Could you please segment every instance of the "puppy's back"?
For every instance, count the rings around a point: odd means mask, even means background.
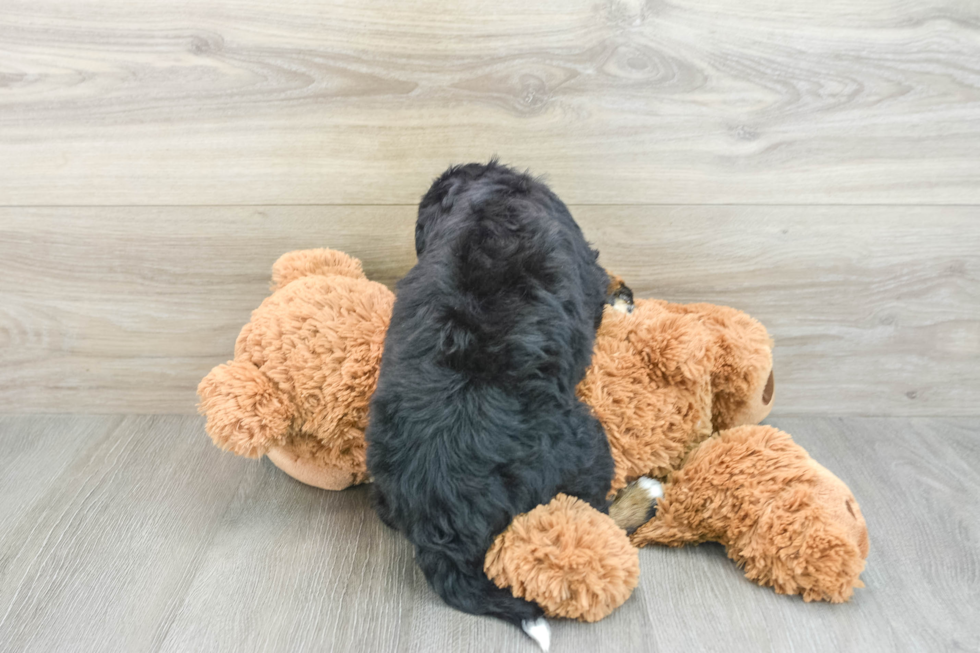
[[[435,182],[420,205],[416,236],[418,263],[400,283],[371,410],[368,464],[375,481],[375,505],[383,519],[406,534],[416,547],[416,557],[431,584],[448,603],[467,612],[492,615],[518,624],[541,616],[540,608],[495,587],[482,572],[482,559],[492,540],[516,515],[552,498],[561,482],[559,460],[578,444],[562,441],[578,429],[583,413],[573,392],[590,359],[595,329],[602,314],[607,278],[563,203],[540,182],[493,163],[452,168]]]

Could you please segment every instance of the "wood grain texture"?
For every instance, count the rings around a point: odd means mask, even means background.
[[[0,651],[110,650],[157,651],[220,518],[236,491],[246,466],[244,459],[212,455],[210,444],[200,436],[200,422],[177,417],[68,416],[60,418],[35,416],[19,418],[0,417],[0,445],[6,451],[20,449],[13,478],[2,481],[29,503],[0,502]]]
[[[395,5],[346,0],[220,0],[176,4],[168,0],[4,0],[0,19],[0,205],[412,203],[447,163],[488,158],[491,154],[549,176],[559,194],[571,203],[980,203],[980,6],[973,0],[884,0],[780,3],[685,0],[419,1]]]
[[[333,494],[300,485],[264,461],[246,461],[211,448],[199,417],[123,418],[116,416],[0,417],[0,447],[18,449],[23,492],[39,498],[23,511],[11,502],[0,502],[0,648],[5,651],[327,651],[428,653],[508,650],[534,652],[534,645],[509,625],[452,611],[436,599],[415,566],[408,542],[382,526],[370,510],[365,487]],[[620,609],[599,624],[553,621],[553,650],[628,653],[634,651],[814,651],[919,652],[976,651],[980,645],[980,629],[975,618],[980,602],[980,418],[816,418],[772,419],[851,487],[868,522],[872,545],[862,588],[848,605],[808,604],[747,582],[719,546],[641,549],[641,585]],[[49,449],[74,452],[58,454],[62,471],[51,473]],[[23,448],[26,433],[38,444],[31,453]]]
[[[602,263],[624,277],[638,295],[684,302],[706,301],[740,307],[765,323],[776,340],[777,414],[975,414],[980,403],[980,209],[973,207],[686,207],[682,206],[620,207],[571,207],[586,234],[600,248]],[[152,207],[124,208],[0,209],[0,412],[193,413],[196,383],[213,366],[230,358],[238,331],[268,292],[271,264],[283,251],[329,245],[363,259],[368,276],[391,286],[413,263],[413,207]]]

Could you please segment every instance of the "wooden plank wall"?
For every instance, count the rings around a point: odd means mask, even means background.
[[[431,178],[452,162],[487,159],[491,155],[545,174],[602,252],[604,263],[627,278],[639,295],[735,305],[764,320],[777,341],[777,414],[976,415],[980,392],[980,7],[974,0],[781,2],[704,0],[420,1],[381,6],[354,0],[210,0],[191,4],[160,0],[5,0],[0,7],[0,412],[192,413],[195,384],[212,365],[228,359],[237,330],[266,293],[270,266],[280,252],[329,245],[362,257],[371,276],[390,285],[410,267],[413,206]]]
[[[845,216],[839,207],[708,206],[588,207],[574,207],[577,218],[601,250],[603,263],[626,278],[638,294],[680,301],[708,301],[738,306],[763,320],[776,339],[777,412],[784,414],[968,414],[980,401],[980,247],[980,217],[973,207],[849,207]],[[361,258],[370,277],[391,285],[413,264],[414,207],[183,207],[41,208],[1,210],[0,341],[0,411],[193,412],[195,383],[214,365],[229,358],[238,330],[268,291],[270,265],[281,251],[310,246],[335,246]]]

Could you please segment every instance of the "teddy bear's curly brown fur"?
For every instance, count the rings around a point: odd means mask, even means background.
[[[358,260],[333,250],[305,250],[285,254],[273,266],[272,293],[254,312],[235,343],[235,359],[213,369],[199,385],[200,409],[207,417],[206,430],[218,447],[251,458],[268,455],[275,464],[300,481],[327,489],[337,490],[367,481],[365,430],[370,398],[375,388],[385,335],[395,295],[383,285],[367,280]]]
[[[509,587],[516,596],[536,601],[549,616],[559,616],[591,622],[601,619],[626,600],[638,583],[639,563],[637,552],[611,518],[597,511],[580,499],[560,494],[550,502],[515,518],[508,529],[495,539],[485,558],[485,572],[499,587]],[[594,546],[601,541],[602,547]]]
[[[721,432],[695,449],[680,468],[670,474],[656,516],[633,533],[632,542],[638,546],[653,543],[675,546],[711,541],[723,543],[730,557],[744,569],[746,577],[783,594],[801,594],[805,600],[847,601],[855,588],[864,586],[859,579],[869,547],[866,525],[859,507],[845,484],[814,460],[785,433],[769,426],[742,426]]]
[[[738,310],[706,304],[679,305],[640,298],[630,314],[609,307],[596,337],[592,364],[577,391],[606,429],[616,465],[614,491],[643,475],[663,479],[665,493],[656,516],[633,533],[632,543],[679,545],[710,540],[722,542],[752,580],[807,599],[846,600],[857,586],[867,552],[867,530],[856,502],[845,485],[811,459],[787,434],[756,425],[771,410],[774,394],[771,342],[763,326]],[[334,491],[366,481],[364,431],[394,297],[386,287],[366,279],[357,260],[332,250],[310,250],[285,254],[273,267],[273,294],[255,311],[236,342],[234,360],[213,369],[198,387],[207,431],[217,446],[251,458],[266,455],[285,472],[306,483]],[[626,600],[638,580],[637,552],[611,518],[559,496],[551,502],[515,519],[489,550],[485,569],[494,582],[542,605],[549,615],[596,620]]]
[[[651,299],[637,299],[632,313],[626,314],[608,309],[596,337],[592,363],[578,389],[579,396],[590,406],[606,430],[617,467],[612,489],[617,490],[639,476],[662,478],[678,466],[690,450],[717,430],[761,421],[770,411],[773,397],[771,341],[763,325],[736,309],[708,304],[679,305]]]

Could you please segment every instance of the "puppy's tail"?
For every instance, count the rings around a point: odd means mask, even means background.
[[[482,560],[472,566],[462,566],[449,556],[436,552],[417,550],[417,560],[430,585],[445,602],[452,607],[470,614],[496,617],[519,627],[547,653],[550,646],[550,628],[544,617],[543,610],[536,604],[514,596],[507,590],[498,587],[484,574]]]

